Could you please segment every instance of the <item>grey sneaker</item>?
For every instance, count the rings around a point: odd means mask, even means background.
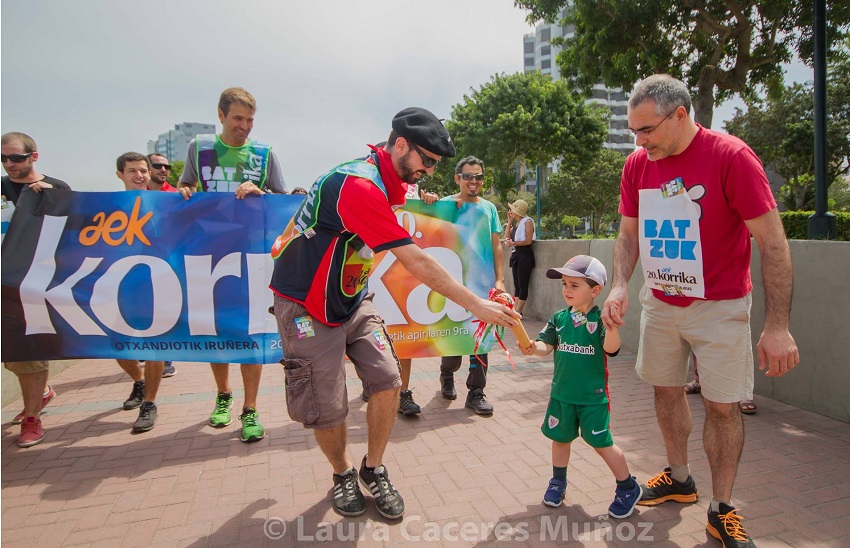
[[[481,415],[488,415],[492,414],[494,410],[493,405],[487,402],[483,389],[477,388],[469,392],[466,400],[465,407],[471,409]]]
[[[371,492],[375,501],[376,508],[381,515],[389,519],[397,519],[402,518],[405,510],[403,499],[389,480],[386,468],[382,465],[376,467],[370,471],[366,466],[366,457],[364,456],[359,474],[361,483]]]
[[[365,499],[358,485],[357,478],[357,472],[353,467],[340,475],[333,474],[334,485],[333,494],[335,511],[344,516],[360,516],[366,511]]]
[[[136,433],[145,432],[151,430],[155,425],[157,417],[157,408],[154,402],[145,401],[140,405],[139,412],[139,416],[133,426],[132,431]]]
[[[419,405],[414,402],[412,395],[412,390],[400,391],[400,400],[398,410],[398,412],[405,416],[409,416],[421,413],[421,409]]]
[[[144,380],[133,382],[133,387],[130,395],[127,400],[124,401],[123,405],[123,409],[128,410],[134,409],[140,407],[144,399],[145,393],[145,385]]]
[[[163,371],[162,377],[164,378],[171,377],[176,375],[176,369],[173,365],[171,361],[165,361]]]
[[[453,374],[441,374],[440,378],[441,388],[441,394],[443,398],[450,400],[455,400],[457,397],[457,393],[455,387]]]

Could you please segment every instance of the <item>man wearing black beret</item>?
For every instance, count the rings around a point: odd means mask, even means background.
[[[400,226],[393,211],[405,203],[406,186],[433,172],[441,157],[454,157],[455,150],[447,130],[435,115],[422,108],[406,108],[394,116],[388,142],[383,147],[372,147],[369,156],[341,164],[319,177],[309,190],[301,206],[271,250],[276,263],[270,287],[275,295],[274,309],[282,344],[288,414],[293,420],[313,429],[318,443],[333,468],[334,509],[343,516],[358,516],[366,512],[365,499],[358,486],[358,478],[370,490],[379,513],[390,520],[403,517],[404,501],[390,481],[382,459],[396,417],[401,383],[398,361],[382,321],[374,307],[367,283],[376,252],[390,250],[409,272],[433,290],[446,296],[485,322],[510,327],[520,318],[515,312],[499,304],[478,297],[455,280],[436,260],[416,246],[405,229]],[[348,396],[345,381],[345,359],[347,355],[371,396],[367,407],[368,447],[358,472],[347,452],[347,432]]]

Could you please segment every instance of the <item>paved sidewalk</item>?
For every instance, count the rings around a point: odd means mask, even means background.
[[[267,438],[255,444],[240,443],[237,417],[242,393],[237,389],[233,425],[219,430],[206,424],[216,396],[208,364],[177,363],[178,375],[161,382],[158,426],[146,434],[133,435],[129,430],[138,413],[120,409],[132,386],[113,360],[93,360],[65,371],[51,381],[58,394],[42,416],[48,435],[42,444],[23,450],[14,443],[20,427],[8,423],[21,407],[20,400],[2,410],[2,543],[5,548],[29,546],[299,546],[322,542],[329,546],[397,546],[429,541],[438,546],[721,546],[705,533],[705,514],[711,491],[708,464],[701,447],[703,407],[700,397],[689,395],[694,421],[690,455],[692,472],[703,497],[696,504],[641,507],[630,518],[620,521],[604,518],[615,487],[605,463],[581,440],[574,444],[566,503],[555,510],[540,504],[551,473],[550,443],[539,432],[551,382],[552,359],[526,358],[514,348],[515,372],[502,352],[492,352],[487,395],[496,408],[493,417],[480,417],[463,407],[465,390],[452,403],[439,397],[438,358],[415,360],[411,384],[423,415],[411,418],[398,417],[384,461],[407,506],[404,521],[390,523],[378,515],[372,503],[360,518],[341,518],[331,510],[331,471],[309,430],[291,422],[286,415],[281,366],[266,365],[258,408]],[[758,414],[745,417],[747,438],[734,495],[748,530],[760,547],[850,546],[850,425],[757,396]],[[660,471],[666,463],[653,409],[651,388],[636,380],[633,354],[624,354],[609,361],[614,435],[640,482]],[[358,463],[365,452],[365,404],[359,399],[360,387],[352,368],[348,379],[350,456]],[[238,366],[230,366],[234,388],[242,386]],[[529,332],[540,330],[541,322],[528,322]],[[464,375],[455,376],[461,389]]]

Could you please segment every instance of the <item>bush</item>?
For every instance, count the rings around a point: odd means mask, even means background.
[[[781,212],[780,215],[788,239],[808,239],[808,223],[809,217],[815,213],[811,211],[790,211],[786,212]],[[836,212],[837,240],[842,241],[850,241],[850,213],[844,212]]]

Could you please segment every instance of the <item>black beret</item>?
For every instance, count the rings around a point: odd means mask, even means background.
[[[454,157],[456,152],[450,136],[442,122],[431,112],[423,108],[411,107],[403,110],[396,114],[392,121],[392,129],[401,136],[411,141],[418,146],[434,154],[444,157]]]

